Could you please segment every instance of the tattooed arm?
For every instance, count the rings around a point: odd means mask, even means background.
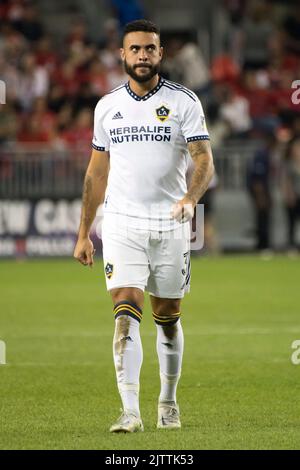
[[[188,149],[193,160],[194,164],[194,169],[186,196],[173,207],[172,212],[173,217],[180,221],[188,220],[193,217],[194,209],[200,199],[206,191],[214,173],[214,167],[212,153],[210,144],[208,140],[198,141],[188,143]]]
[[[195,167],[188,190],[186,197],[191,200],[194,205],[195,206],[206,191],[214,173],[214,168],[212,155],[211,148],[210,144],[208,140],[192,142],[188,145],[188,149],[193,160]]]
[[[90,229],[95,218],[98,206],[103,202],[107,183],[107,179],[109,168],[109,153],[93,150],[91,158],[85,177],[83,189],[83,194],[81,218],[77,244],[76,245],[74,253],[74,258],[78,260],[81,264],[92,266],[93,262],[94,247],[89,237]]]

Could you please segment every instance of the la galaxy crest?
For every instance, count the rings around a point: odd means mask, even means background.
[[[156,117],[162,122],[164,122],[169,118],[170,114],[170,109],[167,108],[167,106],[163,105],[156,109]]]
[[[105,267],[105,273],[107,278],[110,279],[113,275],[114,268],[113,264],[109,263],[107,263]]]

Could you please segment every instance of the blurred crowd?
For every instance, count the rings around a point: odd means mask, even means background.
[[[216,25],[221,31],[221,50],[207,63],[201,50],[191,41],[187,42],[175,37],[167,43],[164,71],[172,80],[180,82],[193,89],[200,97],[206,111],[213,148],[216,150],[226,143],[238,140],[241,147],[249,145],[253,141],[257,142],[257,148],[247,165],[247,188],[253,205],[255,221],[256,249],[264,253],[272,249],[272,212],[274,205],[274,186],[279,192],[286,215],[287,227],[286,248],[292,253],[299,245],[297,238],[297,221],[300,221],[300,2],[249,1],[243,0],[224,0],[220,23],[216,18]],[[215,235],[211,218],[216,181],[205,195],[205,232],[206,246],[216,249]]]
[[[295,224],[300,215],[300,93],[300,72],[300,2],[223,0],[221,4],[221,48],[209,58],[197,43],[180,35],[169,35],[164,41],[165,56],[161,74],[194,90],[202,100],[207,116],[213,147],[218,149],[226,140],[237,139],[246,142],[252,139],[262,139],[262,145],[248,169],[248,188],[255,208],[258,236],[258,248],[269,248],[268,222],[272,205],[270,186],[274,170],[273,153],[280,145],[283,164],[283,190],[289,223],[289,242],[292,247],[295,243]],[[129,19],[123,13],[141,16],[142,9],[122,10],[120,6],[123,2],[114,1],[116,16],[106,21],[97,41],[92,41],[85,18],[78,18],[66,29],[64,37],[55,38],[45,28],[36,2],[25,0],[0,0],[0,77],[7,85],[7,100],[5,105],[0,105],[0,145],[16,144],[22,147],[40,144],[53,150],[88,148],[91,142],[94,107],[101,96],[128,80],[119,57],[121,26]]]
[[[45,30],[36,5],[25,0],[0,0],[0,77],[7,85],[7,104],[1,107],[0,120],[0,143],[11,142],[26,144],[43,144],[55,149],[75,146],[90,145],[92,134],[93,110],[100,97],[127,80],[119,56],[119,30],[117,21],[112,19],[106,23],[104,33],[97,44],[90,40],[86,22],[82,19],[75,20],[66,34],[59,42]]]
[[[1,108],[0,141],[35,142],[60,146],[89,141],[93,116],[93,108],[100,97],[110,90],[127,80],[119,56],[119,42],[121,17],[108,20],[98,41],[91,41],[85,20],[80,18],[71,25],[59,42],[45,31],[37,5],[27,0],[0,0],[0,78],[7,83],[7,105]],[[169,79],[177,81],[194,90],[202,99],[208,118],[214,145],[221,143],[224,139],[234,137],[241,138],[258,135],[262,132],[290,131],[295,117],[300,111],[300,105],[292,97],[292,83],[300,77],[300,3],[284,9],[280,16],[273,2],[267,1],[223,0],[223,14],[227,22],[227,31],[224,27],[222,51],[212,57],[210,63],[204,59],[203,53],[195,42],[185,40],[175,35],[164,41],[165,55],[162,73]]]
[[[255,1],[224,0],[222,15],[223,22],[222,35],[222,50],[214,55],[208,65],[196,43],[182,41],[174,37],[166,46],[166,55],[164,67],[170,78],[185,84],[199,94],[206,110],[214,143],[217,144],[225,138],[260,136],[265,133],[276,132],[284,129],[288,132],[292,128],[294,120],[300,112],[299,98],[293,102],[292,97],[294,91],[292,87],[293,82],[300,78],[300,2],[295,2],[294,6],[280,8],[275,2],[261,0]]]

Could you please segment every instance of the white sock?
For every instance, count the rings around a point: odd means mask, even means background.
[[[160,325],[156,325],[157,329],[157,352],[159,360],[161,385],[161,390],[159,398],[159,402],[172,402],[176,403],[176,392],[181,373],[182,359],[183,356],[184,340],[180,319],[172,326],[165,327]],[[166,332],[172,332],[172,338],[170,334],[166,335]]]
[[[118,387],[122,402],[124,411],[133,411],[140,416],[139,401],[139,377],[143,358],[143,354],[139,328],[140,322],[128,315],[120,315],[115,321],[115,332],[113,342],[113,353]]]

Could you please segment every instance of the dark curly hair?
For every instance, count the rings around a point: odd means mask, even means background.
[[[123,33],[123,39],[128,33],[135,32],[147,32],[154,33],[160,36],[160,30],[153,22],[143,19],[139,19],[141,20],[136,20],[129,23],[125,26]]]

